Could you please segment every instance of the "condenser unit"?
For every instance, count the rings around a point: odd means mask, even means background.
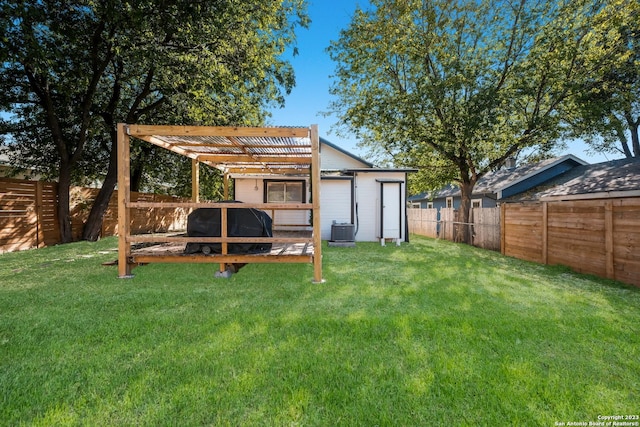
[[[343,223],[341,224],[332,224],[331,231],[331,241],[336,242],[355,242],[355,229],[354,224]]]

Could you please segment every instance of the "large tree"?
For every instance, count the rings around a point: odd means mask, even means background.
[[[3,133],[10,135],[8,147],[30,165],[57,175],[59,198],[58,212],[62,241],[70,241],[69,188],[75,179],[88,175],[100,176],[103,185],[84,232],[84,238],[95,239],[109,198],[116,184],[116,122],[226,124],[260,124],[263,120],[267,104],[283,102],[283,91],[289,91],[294,83],[293,70],[282,54],[295,43],[295,27],[308,23],[303,0],[284,0],[269,2],[237,1],[213,1],[207,2],[136,0],[126,1],[76,1],[4,1],[0,6],[0,53],[0,109],[11,114],[2,124]],[[139,167],[147,166],[150,152],[142,148],[133,163]]]
[[[575,82],[584,89],[576,92],[574,100],[574,114],[569,117],[571,136],[584,138],[596,152],[621,154],[628,158],[633,157],[640,158],[640,2],[625,0],[611,0],[596,16],[588,40],[588,60],[595,65],[590,73],[584,80]]]
[[[570,82],[584,71],[581,60],[583,40],[589,29],[589,19],[600,6],[591,1],[465,0],[372,0],[369,10],[356,10],[350,25],[330,47],[329,52],[336,64],[335,83],[330,90],[336,97],[330,108],[339,114],[341,124],[359,135],[364,144],[385,151],[397,162],[429,171],[428,176],[441,182],[453,179],[458,183],[462,193],[461,222],[468,222],[472,190],[479,178],[522,150],[551,144],[558,136],[562,105],[571,92]],[[463,226],[461,240],[466,240]]]

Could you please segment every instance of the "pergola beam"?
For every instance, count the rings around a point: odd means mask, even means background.
[[[220,154],[200,154],[195,157],[198,161],[214,163],[218,165],[245,163],[257,163],[262,165],[265,163],[270,163],[303,164],[311,164],[311,159],[307,157],[297,156],[289,156],[285,155],[281,156],[260,156],[256,155],[252,156],[248,155]]]
[[[258,175],[280,174],[295,175],[309,175],[309,168],[287,168],[273,167],[269,169],[261,168],[242,168],[234,167],[226,170],[227,174],[238,175],[251,175],[255,174]]]
[[[311,177],[312,193],[313,233],[314,255],[313,261],[314,271],[314,283],[323,283],[322,270],[322,243],[320,229],[321,231],[320,202],[320,183],[321,179],[320,162],[320,155],[319,134],[317,125],[312,125],[310,129],[310,136],[312,148],[312,156]]]
[[[128,125],[128,131],[129,135],[137,137],[156,135],[157,136],[218,136],[227,137],[231,136],[242,137],[294,137],[307,138],[309,135],[309,128],[252,127],[224,127],[202,126],[183,126],[161,125]]]

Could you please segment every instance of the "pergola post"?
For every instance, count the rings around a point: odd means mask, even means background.
[[[117,129],[118,169],[118,236],[119,241],[118,260],[118,272],[120,278],[128,278],[132,277],[129,261],[131,254],[131,246],[128,240],[130,233],[130,213],[129,209],[130,197],[130,138],[127,132],[125,124],[119,123]]]
[[[200,170],[199,165],[199,161],[196,159],[192,159],[192,201],[196,203],[200,201],[199,180],[200,175],[199,172]]]
[[[229,174],[226,172],[224,172],[223,177],[223,194],[224,200],[229,200]]]
[[[319,138],[318,125],[316,124],[310,126],[310,134],[312,158],[311,165],[310,174],[312,190],[313,233],[313,237],[314,253],[313,257],[314,273],[314,283],[323,283],[322,270],[322,251],[321,228],[320,205],[320,181],[321,177],[320,166]]]

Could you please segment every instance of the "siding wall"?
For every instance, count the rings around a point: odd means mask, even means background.
[[[338,170],[368,167],[367,165],[325,144],[321,144],[321,154],[320,158],[321,164],[321,170]]]
[[[348,179],[321,179],[321,234],[323,240],[331,240],[331,227],[334,221],[337,223],[352,223],[351,215],[352,209],[352,180]]]
[[[265,203],[264,198],[264,179],[280,179],[277,177],[265,177],[262,176],[254,178],[235,178],[235,196],[236,200],[248,203]],[[300,211],[289,211],[287,210],[273,211],[265,210],[273,219],[273,227],[280,229],[289,229],[310,226],[310,213],[308,210]],[[307,201],[309,201],[310,189],[307,181],[306,191]],[[297,180],[302,179],[298,177],[290,179]],[[286,181],[286,178],[281,179]]]
[[[377,180],[405,180],[405,174],[401,172],[394,173],[384,172],[358,172],[355,177],[356,202],[358,206],[357,218],[358,226],[358,232],[356,238],[359,241],[377,241],[380,237],[380,211],[381,207],[380,194],[381,191],[380,184]],[[402,235],[401,240],[405,240],[406,218],[405,211],[406,201],[405,197],[406,183],[401,184],[401,200],[400,200],[402,212],[401,229]]]

